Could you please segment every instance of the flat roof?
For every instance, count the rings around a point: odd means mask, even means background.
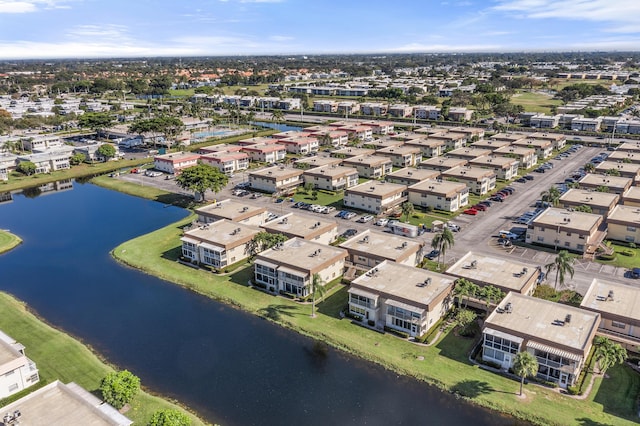
[[[224,219],[197,227],[185,232],[184,237],[195,239],[218,246],[224,247],[226,249],[236,247],[249,241],[262,230],[257,227]]]
[[[465,147],[457,149],[447,152],[446,156],[453,157],[474,158],[484,156],[489,154],[493,151],[489,149],[480,148],[476,147]]]
[[[6,373],[3,368],[4,365],[17,359],[24,357],[17,349],[15,345],[3,339],[0,339],[0,374]]]
[[[407,190],[407,186],[403,184],[398,184],[389,182],[373,180],[369,180],[360,184],[345,190],[345,196],[348,194],[357,194],[382,198]]]
[[[392,234],[373,231],[368,229],[340,244],[340,247],[358,253],[364,253],[365,256],[373,256],[394,261],[401,261],[420,250],[422,244],[416,240]]]
[[[469,166],[463,166],[461,167],[455,167],[442,172],[443,176],[455,177],[462,179],[474,179],[474,180],[491,177],[495,177],[496,175],[493,169]]]
[[[338,261],[343,260],[347,257],[347,251],[343,249],[298,238],[293,238],[286,241],[278,248],[275,247],[262,252],[256,256],[255,262],[265,261],[280,266],[288,267],[306,273],[313,274],[326,268]]]
[[[513,142],[524,139],[528,136],[526,134],[518,133],[498,133],[496,134],[491,136],[490,138],[491,140],[504,141]]]
[[[640,291],[637,287],[605,280],[598,278],[594,278],[583,298],[580,306],[587,309],[602,313],[606,317],[615,316],[640,321]]]
[[[612,204],[616,204],[619,198],[618,194],[593,191],[582,189],[570,189],[562,195],[559,200],[560,202],[581,203],[587,205],[609,208]]]
[[[601,172],[606,172],[607,170],[614,169],[618,170],[622,173],[632,174],[636,174],[636,175],[640,173],[640,165],[636,163],[624,163],[620,162],[604,161],[596,166],[596,171]]]
[[[339,158],[332,157],[326,156],[315,156],[313,157],[307,157],[299,159],[295,162],[297,168],[299,164],[308,164],[312,168],[330,165],[337,165],[341,164],[343,160]]]
[[[396,171],[387,175],[387,178],[392,177],[411,179],[415,180],[420,181],[428,179],[434,179],[440,175],[439,171],[427,169],[420,169],[407,167]]]
[[[288,167],[278,166],[275,166],[266,168],[252,171],[248,174],[251,176],[275,178],[276,180],[281,179],[285,179],[290,177],[299,176],[303,174],[303,170]]]
[[[312,169],[305,170],[303,174],[309,176],[323,176],[338,177],[352,175],[357,175],[358,171],[352,167],[332,165],[328,165],[326,166],[316,167]]]
[[[376,154],[389,155],[403,155],[419,153],[421,148],[415,146],[407,145],[401,145],[397,146],[392,146],[376,150]]]
[[[640,152],[640,141],[635,141],[637,142],[625,142],[618,146],[617,151],[630,152]]]
[[[441,299],[453,289],[454,280],[450,277],[424,269],[409,266],[386,260],[351,282],[350,289],[357,291],[358,287],[381,295],[386,298],[390,298],[406,302],[412,305],[419,306],[426,308],[437,299]]]
[[[419,168],[436,168],[439,170],[448,169],[459,166],[465,166],[468,162],[467,160],[459,158],[443,157],[434,157],[423,161],[419,163]]]
[[[214,203],[195,209],[196,213],[204,216],[223,219],[227,219],[233,221],[240,221],[263,213],[267,210],[265,208],[243,203],[230,199],[225,199]]]
[[[332,220],[327,220],[317,217],[305,216],[292,212],[277,218],[260,226],[271,233],[281,233],[290,237],[297,237],[305,239],[311,239],[337,228],[337,223]]]
[[[20,410],[19,425],[71,425],[94,426],[127,426],[134,423],[109,405],[104,403],[90,393],[74,383],[64,384],[57,380],[47,385],[34,391],[14,402],[0,409],[3,414]]]
[[[332,151],[331,155],[334,156],[338,154],[344,154],[347,158],[360,156],[363,155],[370,155],[375,153],[375,149],[365,148],[350,147],[346,147],[338,150]]]
[[[527,283],[532,279],[537,277],[540,273],[537,266],[508,259],[494,257],[471,251],[469,251],[445,272],[460,278],[465,278],[480,285],[492,285],[510,291],[522,292]]]
[[[398,139],[388,138],[382,138],[377,140],[366,142],[367,146],[374,146],[377,151],[387,148],[399,147],[404,145],[404,141]]]
[[[485,321],[484,326],[493,328],[498,327],[503,330],[516,333],[535,341],[549,342],[556,345],[566,347],[584,354],[585,350],[591,343],[591,338],[599,322],[599,314],[578,308],[513,292],[509,292],[499,305],[499,309],[495,309]],[[509,312],[503,312],[508,303],[512,304]],[[571,315],[570,322],[566,322],[567,315]]]
[[[594,214],[575,211],[571,211],[564,209],[550,207],[541,213],[533,222],[533,226],[559,227],[560,230],[571,230],[582,231],[590,233],[592,229],[598,225],[602,219],[601,215]]]
[[[519,163],[519,160],[513,158],[507,157],[490,155],[486,155],[469,160],[469,163],[473,165],[487,166],[488,167],[503,168],[506,166],[511,166],[515,163]]]
[[[636,206],[622,205],[617,205],[609,214],[607,218],[607,222],[611,223],[634,224],[638,227],[640,227],[640,207]],[[639,263],[640,266],[640,260]]]
[[[508,145],[497,149],[493,151],[495,155],[496,154],[504,155],[507,154],[513,154],[519,156],[531,155],[535,153],[535,151],[533,148],[529,148],[525,146],[512,145]]]
[[[526,147],[531,146],[538,148],[546,148],[552,146],[553,146],[553,142],[549,140],[543,139],[533,139],[527,138],[527,139],[515,141],[513,143],[514,146],[522,146]]]
[[[362,155],[360,156],[348,158],[343,161],[343,164],[348,165],[359,165],[374,166],[372,167],[379,166],[385,164],[391,164],[392,160],[387,157],[379,155]]]
[[[633,163],[640,163],[640,152],[613,151],[607,158],[608,161],[629,161]]]
[[[633,201],[640,202],[640,186],[632,186],[622,195],[623,203],[626,201]]]
[[[200,158],[200,155],[195,153],[189,152],[178,152],[174,153],[170,153],[161,155],[157,155],[153,158],[156,160],[169,160],[173,162],[184,160],[191,160]]]
[[[433,148],[445,145],[444,144],[444,141],[440,140],[424,138],[425,137],[417,137],[419,138],[412,139],[405,141],[405,145],[416,146]]]
[[[598,186],[603,186],[617,188],[625,188],[633,183],[633,179],[627,177],[617,176],[612,176],[600,174],[588,173],[583,178],[579,180],[579,184],[591,185]]]
[[[440,181],[429,179],[420,182],[415,184],[408,187],[408,191],[428,192],[437,195],[448,195],[452,193],[468,190],[466,184],[459,182],[445,181],[447,180]]]

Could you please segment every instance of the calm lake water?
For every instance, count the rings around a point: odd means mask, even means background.
[[[450,395],[344,354],[262,320],[192,293],[177,286],[119,265],[109,256],[109,251],[121,242],[154,230],[186,216],[184,210],[106,190],[93,185],[75,183],[72,190],[13,196],[13,201],[0,202],[0,229],[8,229],[23,238],[24,244],[0,257],[0,288],[23,300],[51,323],[80,338],[120,368],[130,370],[140,377],[144,386],[181,401],[195,410],[205,419],[225,426],[236,425],[508,425],[516,422],[462,402]]]

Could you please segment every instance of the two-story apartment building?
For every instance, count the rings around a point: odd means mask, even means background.
[[[294,167],[306,170],[315,168],[319,167],[330,166],[338,166],[342,164],[343,159],[341,158],[325,156],[326,155],[316,155],[318,156],[300,158],[294,163]]]
[[[436,179],[440,176],[440,172],[434,170],[410,168],[409,167],[398,170],[387,175],[384,179],[388,182],[409,186],[428,179]]]
[[[435,139],[431,139],[422,137],[417,137],[405,141],[405,145],[419,148],[421,152],[423,157],[431,158],[439,156],[443,154],[445,145],[444,141]]]
[[[500,140],[490,139],[481,139],[472,143],[469,147],[492,150],[492,152],[500,148],[511,145],[511,141]]]
[[[333,242],[337,236],[337,224],[335,221],[317,217],[313,217],[292,213],[287,213],[260,226],[268,232],[275,234],[282,234],[290,238],[299,238],[327,245]]]
[[[344,147],[344,148],[332,151],[331,156],[338,158],[350,158],[363,156],[367,156],[375,154],[375,149],[369,148],[348,147]]]
[[[468,161],[464,159],[459,158],[441,157],[433,157],[435,158],[430,158],[419,163],[418,168],[422,169],[433,170],[443,172],[456,167],[462,167],[467,165]]]
[[[194,227],[190,230],[186,231],[181,239],[182,243],[182,256],[195,264],[202,264],[217,268],[223,268],[246,259],[251,255],[250,248],[250,243],[254,236],[260,232],[260,228],[254,226],[222,219],[217,221]]]
[[[509,292],[500,304],[486,319],[483,326],[482,360],[497,363],[502,369],[506,370],[512,367],[515,356],[520,352],[526,351],[535,356],[538,362],[537,377],[543,380],[556,382],[560,388],[565,388],[575,384],[583,368],[600,320],[600,314],[582,309],[513,292]]]
[[[628,206],[633,206],[640,207],[640,186],[634,186],[628,188],[623,194],[621,198],[623,205]]]
[[[249,168],[249,156],[244,152],[219,152],[217,153],[212,153],[204,155],[201,155],[200,160],[202,163],[218,169],[223,173],[229,175],[233,174],[239,171],[245,170]]]
[[[499,156],[517,159],[522,168],[527,169],[531,168],[538,163],[538,157],[536,154],[535,149],[522,146],[504,146],[493,151],[494,156]]]
[[[318,274],[323,285],[340,277],[344,270],[344,262],[347,255],[346,250],[298,238],[292,238],[257,255],[254,261],[255,268],[254,283],[273,293],[280,292],[303,298],[310,295],[310,289],[314,274]]]
[[[606,219],[607,227],[607,238],[628,243],[640,243],[640,206],[620,205],[616,205]]]
[[[319,148],[319,142],[318,138],[311,136],[304,136],[300,135],[295,137],[290,137],[279,139],[278,142],[286,147],[286,152],[294,154],[307,154],[317,152]]]
[[[391,159],[387,157],[375,155],[364,155],[360,156],[344,159],[342,163],[344,166],[353,167],[358,171],[359,177],[371,179],[378,179],[383,177],[390,173],[391,173],[393,165]]]
[[[448,180],[457,182],[461,182],[467,185],[471,193],[478,195],[483,195],[493,190],[496,184],[496,175],[493,170],[470,166],[465,166],[463,167],[456,167],[442,172],[442,176],[443,180]]]
[[[553,153],[554,143],[548,140],[536,139],[524,139],[513,143],[513,146],[516,146],[533,149],[538,159],[546,159],[550,157]]]
[[[463,133],[457,133],[445,131],[437,133],[430,134],[428,139],[439,140],[444,143],[444,148],[445,152],[461,148],[467,143],[468,139],[467,135]]]
[[[73,147],[61,147],[54,150],[50,150],[46,152],[23,155],[17,157],[18,164],[24,162],[29,161],[35,164],[36,167],[35,172],[37,174],[44,173],[48,173],[59,170],[69,169],[71,166],[69,161],[73,151]]]
[[[602,190],[606,188],[608,193],[622,194],[630,188],[633,183],[633,179],[628,177],[604,175],[601,174],[587,173],[583,178],[578,181],[580,188],[588,190]]]
[[[230,199],[225,199],[194,209],[198,217],[198,222],[205,224],[225,219],[231,221],[254,226],[260,226],[267,220],[268,214],[266,208],[243,203]]]
[[[574,209],[583,206],[587,206],[591,209],[591,213],[598,214],[606,218],[617,204],[620,198],[618,194],[601,192],[597,191],[581,189],[570,189],[560,197],[558,207],[568,209],[572,208]]]
[[[304,171],[302,178],[305,185],[311,183],[315,188],[333,191],[339,191],[353,187],[358,184],[358,172],[355,168],[342,166],[332,165],[334,166],[326,166],[318,167]]]
[[[251,188],[270,193],[275,193],[288,191],[294,189],[302,183],[302,178],[303,170],[278,166],[275,166],[253,171],[249,173],[249,181]]]
[[[407,189],[406,185],[392,183],[380,181],[368,181],[345,190],[343,202],[345,207],[353,208],[377,214],[390,210],[407,200]]]
[[[469,193],[469,189],[464,183],[447,181],[441,181],[428,179],[416,184],[412,185],[407,188],[408,196],[408,200],[413,204],[420,207],[446,211],[454,212],[468,204]]]
[[[374,231],[368,229],[340,244],[340,246],[348,251],[348,260],[355,265],[363,266],[369,268],[376,266],[386,260],[413,267],[417,265],[422,258],[423,242],[415,239],[392,234]]]
[[[25,347],[6,334],[0,331],[0,398],[5,398],[23,390],[39,382],[40,378],[36,364],[25,355]]]
[[[360,318],[372,327],[381,330],[387,327],[418,337],[428,332],[450,309],[453,280],[445,275],[385,260],[354,280],[349,287],[349,314]],[[402,276],[402,280],[397,279]]]
[[[505,157],[489,155],[487,156],[478,157],[469,161],[469,165],[477,167],[492,170],[496,175],[497,179],[508,181],[517,177],[519,162],[517,159]]]
[[[403,145],[401,146],[395,146],[383,148],[376,151],[376,155],[378,155],[390,158],[394,167],[413,167],[422,161],[422,153],[420,148],[408,145]]]
[[[244,145],[242,151],[249,156],[250,161],[271,163],[275,163],[284,159],[286,155],[287,150],[285,145],[278,143],[260,143],[258,144]]]
[[[594,252],[597,247],[603,240],[606,232],[599,229],[604,217],[600,215],[549,207],[537,217],[528,227],[526,235],[526,242],[551,247],[582,253],[589,252]]]
[[[615,171],[620,176],[630,178],[636,181],[640,178],[640,164],[606,161],[604,161],[596,166],[596,173],[604,174],[608,174],[609,171]]]
[[[483,148],[471,147],[465,147],[447,152],[446,156],[452,158],[460,158],[469,161],[479,157],[489,155],[492,151],[488,149]]]

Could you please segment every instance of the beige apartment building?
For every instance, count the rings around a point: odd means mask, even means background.
[[[339,191],[350,188],[357,185],[359,176],[357,170],[351,167],[337,166],[327,166],[319,167],[307,170],[303,173],[302,178],[305,184],[311,183],[316,188],[331,191]]]
[[[640,186],[634,186],[627,189],[622,196],[622,204],[628,206],[633,206],[640,207]]]
[[[517,159],[519,162],[522,168],[527,169],[531,168],[538,163],[538,156],[533,148],[529,148],[525,146],[504,146],[493,151],[494,155],[499,156]]]
[[[304,298],[310,295],[310,289],[314,274],[318,274],[323,285],[332,281],[342,276],[344,269],[344,262],[348,253],[343,249],[297,238],[293,238],[282,243],[257,255],[254,261],[255,268],[254,283],[273,293],[279,292],[292,295],[299,298]]]
[[[374,231],[368,229],[340,244],[340,246],[348,251],[349,255],[349,261],[355,265],[363,266],[369,268],[373,267],[386,260],[409,266],[416,266],[422,257],[423,242],[414,239],[392,234]]]
[[[582,253],[592,253],[603,240],[607,232],[599,229],[604,218],[600,215],[550,207],[538,216],[528,227],[526,235],[526,243],[535,244]]]
[[[640,164],[605,161],[596,166],[595,173],[606,174],[610,170],[616,170],[620,176],[629,178],[635,181],[640,178]]]
[[[409,186],[428,179],[434,179],[434,180],[440,176],[440,172],[434,170],[410,168],[403,168],[387,175],[385,179],[388,182],[405,185]]]
[[[249,181],[251,188],[270,193],[286,192],[294,189],[302,183],[302,178],[303,170],[283,167],[281,166],[274,166],[267,168],[253,171],[249,173]]]
[[[422,161],[422,153],[419,147],[407,145],[403,145],[401,146],[395,146],[383,148],[376,151],[376,155],[378,155],[390,158],[394,167],[413,167]]]
[[[416,147],[420,149],[423,157],[431,158],[439,156],[443,154],[445,142],[441,140],[431,139],[421,137],[417,137],[409,140],[405,141],[405,145]]]
[[[505,181],[512,180],[518,176],[519,161],[513,158],[489,155],[487,156],[478,157],[469,161],[469,164],[472,166],[489,169],[493,171],[498,179]]]
[[[407,189],[406,185],[392,183],[381,181],[368,181],[359,185],[346,189],[344,193],[343,206],[353,208],[377,214],[390,210],[407,200]]]
[[[532,295],[537,285],[541,275],[541,271],[539,265],[534,265],[503,258],[498,258],[471,251],[469,251],[446,271],[446,274],[459,278],[463,278],[472,282],[481,287],[491,285],[498,288],[506,293],[513,291],[521,294]]]
[[[453,168],[458,167],[466,166],[468,163],[468,161],[463,159],[458,158],[442,157],[435,157],[422,161],[417,167],[421,169],[435,170],[441,172],[443,172]]]
[[[34,385],[40,381],[39,372],[34,362],[25,355],[25,347],[20,343],[11,337],[0,331],[0,374],[0,398],[4,399],[29,387]]]
[[[217,268],[223,268],[246,259],[250,256],[249,243],[261,230],[257,227],[223,219],[218,221],[195,227],[185,232],[182,238],[182,255],[194,264],[202,264]]]
[[[535,356],[538,362],[537,377],[543,380],[556,382],[562,389],[575,384],[590,352],[600,319],[600,314],[582,309],[513,292],[509,292],[496,309],[488,316],[483,325],[482,352],[482,360],[497,363],[503,371],[511,368],[517,353],[526,351]]]
[[[593,191],[582,189],[570,189],[560,197],[558,207],[569,209],[574,209],[583,206],[587,206],[591,208],[593,214],[599,214],[606,218],[617,204],[620,197],[618,194]]]
[[[469,189],[471,193],[478,195],[483,195],[495,189],[496,181],[496,175],[493,170],[470,166],[465,166],[463,167],[456,167],[442,172],[442,178],[445,180],[464,183]]]
[[[588,173],[583,178],[578,181],[580,188],[591,190],[599,190],[606,187],[609,193],[622,194],[630,188],[633,183],[633,179],[619,176],[611,176],[600,174]]]
[[[469,189],[464,183],[456,182],[432,180],[428,180],[422,181],[407,188],[408,196],[408,200],[416,206],[433,209],[454,212],[468,204],[469,193]]]
[[[328,166],[337,166],[341,165],[343,160],[340,158],[325,156],[316,155],[318,156],[299,158],[296,162],[295,160],[294,167],[302,169],[312,169],[317,167]]]
[[[337,239],[337,223],[333,220],[329,220],[316,216],[313,217],[294,213],[289,213],[267,222],[260,226],[268,232],[274,234],[282,234],[290,238],[298,238],[328,245]]]
[[[360,178],[379,179],[392,172],[392,160],[386,157],[374,155],[364,155],[362,156],[354,157],[346,159],[342,163],[344,166],[353,167],[357,169]]]
[[[547,159],[552,155],[554,147],[554,143],[550,141],[546,140],[534,139],[526,139],[514,142],[512,145],[521,147],[534,149],[536,156],[540,159]]]
[[[198,217],[198,221],[205,224],[210,223],[224,219],[234,222],[242,223],[246,225],[259,226],[263,224],[267,219],[268,213],[265,208],[239,202],[231,199],[225,199],[194,209]]]
[[[454,283],[450,277],[423,269],[416,268],[385,260],[364,274],[355,279],[349,286],[349,310],[350,314],[360,318],[370,326],[382,331],[386,327],[406,333],[411,336],[418,337],[428,332],[448,311],[451,305],[450,298]],[[402,281],[397,279],[403,277]]]
[[[458,149],[447,152],[447,157],[454,158],[460,158],[469,161],[473,160],[473,159],[491,154],[492,151],[488,149],[473,147],[464,147],[459,149]]]
[[[631,243],[640,243],[640,207],[636,206],[621,205],[617,205],[609,215],[606,220],[607,226],[607,238],[609,239]],[[640,260],[638,264],[640,266]]]

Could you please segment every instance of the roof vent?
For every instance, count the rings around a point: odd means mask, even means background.
[[[567,314],[565,318],[565,323],[568,324],[571,322],[571,314]]]
[[[614,300],[614,291],[612,290],[611,289],[608,293],[608,299],[612,301]]]

